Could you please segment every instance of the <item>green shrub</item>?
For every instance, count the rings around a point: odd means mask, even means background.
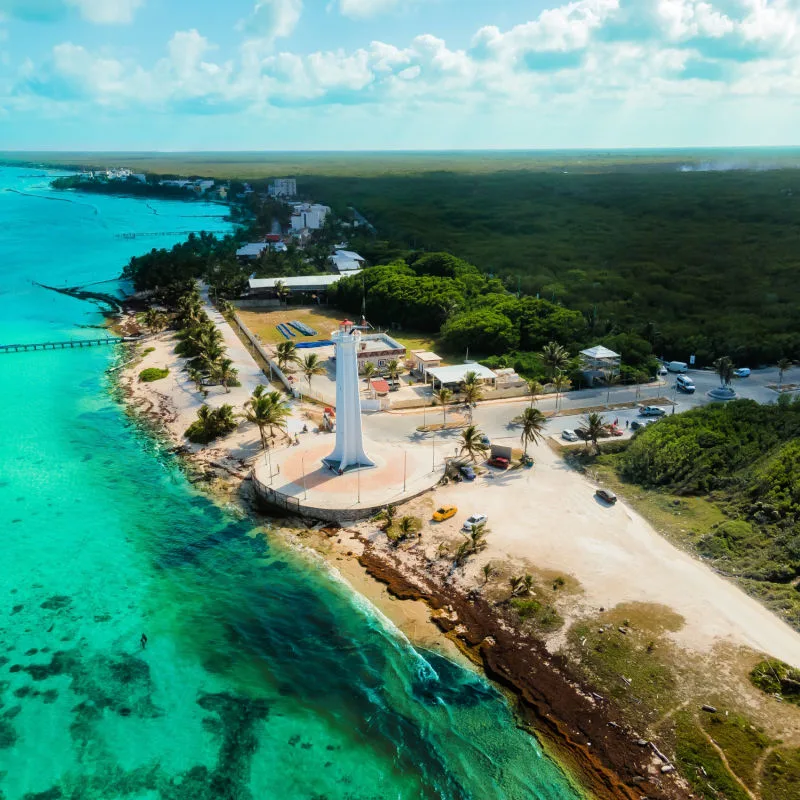
[[[564,621],[560,614],[551,605],[542,603],[537,600],[529,598],[512,598],[510,604],[521,620],[532,623],[538,629],[544,631],[553,631],[563,627]]]
[[[142,355],[144,356],[150,353],[155,351],[155,347],[148,347],[143,350]]]
[[[215,410],[204,404],[197,412],[197,419],[186,429],[185,436],[194,443],[206,444],[215,439],[230,432],[236,428],[236,422],[233,412],[233,408],[226,404]]]
[[[749,676],[752,683],[767,694],[777,695],[790,702],[800,706],[800,671],[783,662],[776,659],[769,659],[761,662],[754,667]]]
[[[151,382],[165,378],[169,375],[169,369],[163,368],[152,367],[142,370],[139,374],[139,380],[142,382]]]

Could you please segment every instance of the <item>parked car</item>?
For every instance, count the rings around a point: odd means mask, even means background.
[[[507,469],[510,463],[508,458],[499,455],[491,457],[488,461],[488,464],[495,467],[502,469]]]
[[[579,437],[577,435],[572,429],[566,429],[561,432],[561,438],[569,442],[574,442],[579,441]]]
[[[574,432],[578,438],[578,439],[582,440],[586,440],[588,437],[588,429],[582,426],[575,429]]]
[[[681,374],[676,377],[676,386],[679,391],[690,394],[696,391],[695,385],[692,379],[686,375]]]
[[[618,425],[612,425],[607,429],[611,435],[615,437],[619,437],[624,435],[624,430],[620,429]]]
[[[661,408],[657,406],[641,406],[639,409],[639,414],[642,416],[655,417],[659,417],[664,416],[666,412]]]
[[[487,522],[489,518],[485,515],[475,513],[469,516],[462,527],[462,530],[468,532],[472,531],[476,527]]]
[[[658,368],[657,373],[658,376],[665,376],[668,374],[668,370],[666,366],[663,365]]]
[[[750,368],[742,367],[743,368],[738,368],[733,371],[733,375],[736,377],[741,378],[749,377],[751,374]]]
[[[472,466],[468,465],[461,465],[459,468],[460,473],[465,479],[470,481],[475,480],[476,474]]]
[[[449,519],[457,514],[458,508],[455,506],[442,506],[433,513],[433,520],[439,522]]]
[[[635,431],[644,428],[658,421],[659,418],[651,418],[649,419],[638,419],[633,420],[630,424],[630,430]]]
[[[600,488],[596,490],[595,495],[602,500],[607,503],[611,505],[615,504],[617,501],[617,497],[614,492],[608,489]]]
[[[668,371],[675,373],[685,373],[688,369],[688,365],[684,362],[676,361],[672,361],[667,364]]]

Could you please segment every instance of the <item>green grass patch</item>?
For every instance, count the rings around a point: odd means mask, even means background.
[[[142,352],[142,356],[148,355],[150,353],[155,351],[155,347],[146,347]]]
[[[625,622],[635,626],[636,622],[627,609],[608,612],[596,618],[577,623],[569,630],[568,639],[573,648],[580,656],[581,663],[599,692],[616,700],[640,722],[652,722],[668,709],[676,705],[677,684],[674,672],[662,659],[663,653],[657,633],[625,626]],[[619,632],[621,627],[626,633]]]
[[[165,378],[169,375],[169,369],[163,368],[152,367],[142,370],[139,374],[139,381],[148,383]]]
[[[719,713],[715,714],[701,713],[700,721],[706,731],[720,748],[724,751],[730,767],[743,782],[753,789],[756,783],[755,767],[766,748],[772,743],[762,730],[751,724],[749,720],[735,713]]]
[[[762,797],[772,800],[796,800],[800,795],[800,749],[793,749],[789,750],[777,750],[770,754],[766,760],[762,774]]]
[[[520,619],[524,622],[529,623],[539,631],[548,632],[560,629],[564,624],[564,619],[552,605],[532,598],[512,598],[510,604]]]
[[[675,715],[676,761],[681,773],[689,782],[697,797],[703,800],[749,800],[748,795],[737,783],[721,759],[719,755],[696,724],[691,714],[687,712],[680,712]]]

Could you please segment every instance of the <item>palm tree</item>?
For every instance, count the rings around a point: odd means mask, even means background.
[[[523,410],[521,417],[522,431],[521,436],[521,440],[524,450],[524,455],[527,459],[527,452],[529,444],[539,442],[544,438],[543,433],[547,421],[543,413],[537,408],[529,407]]]
[[[311,381],[313,376],[324,374],[326,370],[319,357],[317,354],[312,353],[306,355],[301,362],[301,369],[308,383],[309,391],[311,390]]]
[[[198,370],[190,367],[188,370],[188,375],[189,379],[193,382],[198,392],[203,392],[203,374]]]
[[[588,450],[589,442],[592,443],[596,451],[599,451],[598,444],[598,440],[602,434],[606,432],[609,426],[601,415],[597,413],[589,413],[584,420],[584,426],[586,429],[586,446]]]
[[[398,529],[402,538],[405,538],[417,531],[417,520],[411,516],[403,516],[398,523]]]
[[[720,379],[720,383],[722,388],[728,387],[732,381],[733,373],[733,363],[730,357],[724,356],[717,359],[714,363],[715,370]]]
[[[221,358],[212,364],[210,371],[213,379],[222,384],[225,389],[226,393],[230,393],[230,384],[235,382],[239,371],[233,365],[233,360],[226,358]]]
[[[377,370],[375,364],[371,362],[365,362],[362,368],[362,373],[365,379],[367,387],[369,387],[370,380]]]
[[[495,573],[495,569],[491,566],[492,565],[488,563],[483,566],[481,571],[483,575],[484,581],[484,586],[486,586],[489,580],[493,577]]]
[[[223,404],[213,412],[215,423],[219,430],[226,431],[233,430],[236,426],[235,416],[232,407],[228,404]]]
[[[566,368],[569,362],[570,356],[568,351],[558,343],[552,341],[543,347],[540,357],[552,376]]]
[[[143,321],[146,327],[154,334],[159,332],[166,327],[166,316],[153,307],[149,307],[143,315]]]
[[[220,313],[226,318],[232,318],[234,313],[235,313],[236,309],[232,302],[226,299],[222,299],[217,303]]]
[[[473,410],[478,401],[482,400],[482,386],[478,383],[466,383],[465,381],[462,391],[463,398],[468,415],[471,423]]]
[[[615,371],[605,373],[604,377],[607,387],[607,406],[610,402],[610,394],[612,387],[620,383],[622,379],[621,373],[616,371]]]
[[[283,302],[288,295],[289,291],[286,286],[283,280],[277,280],[274,287],[274,290],[279,301],[279,304]]]
[[[560,396],[562,392],[569,389],[572,384],[571,380],[562,372],[559,371],[552,380],[553,385],[556,390],[556,410],[558,409],[559,405]]]
[[[267,394],[254,395],[245,405],[244,418],[258,427],[263,449],[266,453],[269,443],[266,433],[267,429],[273,434],[275,428],[285,431],[287,418],[291,412],[289,405],[281,397],[280,392],[271,392]]]
[[[530,397],[530,401],[531,407],[536,401],[536,396],[542,393],[544,388],[538,380],[534,379],[529,379],[526,381]]]
[[[394,382],[398,380],[401,368],[400,362],[396,359],[392,359],[386,364],[386,368],[388,376]]]
[[[446,423],[446,411],[448,403],[452,397],[452,391],[446,387],[442,387],[434,393],[434,402],[442,405],[443,411],[443,430]]]
[[[286,372],[287,368],[290,364],[300,364],[301,360],[297,352],[297,347],[294,341],[282,341],[276,347],[276,360],[278,368],[283,372]]]
[[[198,293],[195,291],[183,295],[178,301],[177,306],[177,312],[179,323],[184,326],[192,322],[198,322],[202,313],[202,306]]]
[[[489,449],[484,440],[484,434],[475,425],[470,425],[461,432],[459,441],[460,445],[459,455],[468,454],[471,461],[475,462],[478,455],[485,456]]]
[[[784,357],[777,362],[777,366],[779,371],[779,377],[778,390],[780,393],[781,389],[784,375],[784,373],[792,367],[792,361],[789,359]]]
[[[462,388],[466,388],[468,386],[474,386],[478,384],[478,379],[476,371],[469,371],[465,373],[462,383]]]

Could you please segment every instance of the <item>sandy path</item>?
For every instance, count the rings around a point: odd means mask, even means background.
[[[679,645],[704,653],[722,639],[765,652],[800,667],[800,635],[752,598],[696,560],[672,545],[622,501],[610,508],[593,497],[594,486],[581,475],[569,469],[547,446],[538,446],[535,453],[536,467],[496,477],[447,486],[437,492],[436,502],[459,505],[458,524],[472,511],[489,514],[489,548],[471,568],[477,575],[480,565],[490,560],[528,560],[538,568],[567,573],[578,579],[585,593],[582,600],[589,609],[610,608],[625,602],[661,603],[685,617],[685,626],[672,636]]]

